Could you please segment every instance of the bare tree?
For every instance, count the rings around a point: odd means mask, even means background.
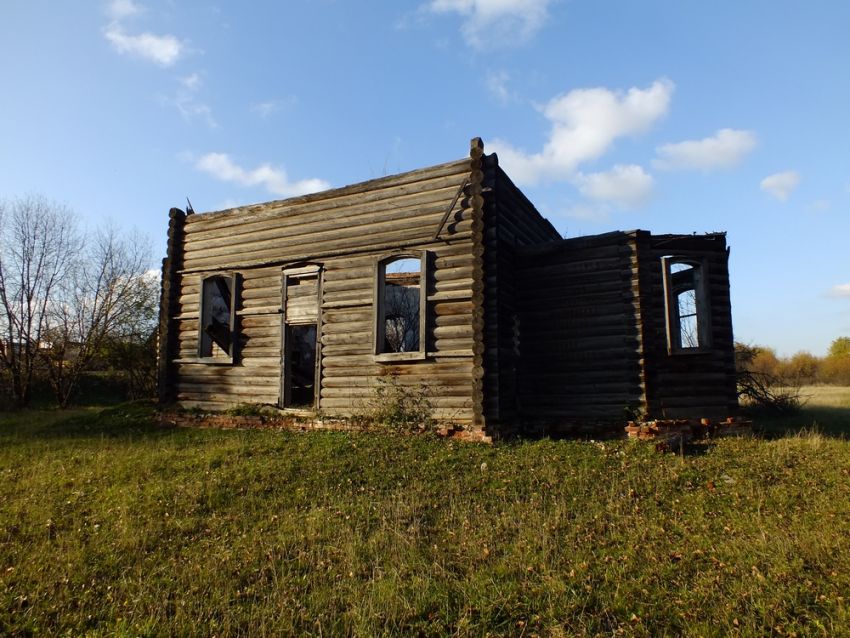
[[[110,341],[139,336],[133,333],[142,329],[151,314],[152,292],[150,277],[146,277],[150,251],[147,242],[136,236],[121,237],[114,228],[109,227],[96,233],[90,240],[87,248],[74,263],[67,277],[60,284],[47,313],[48,330],[45,335],[48,347],[41,350],[45,361],[49,378],[56,399],[61,407],[67,406],[82,373],[89,368],[96,357],[104,354],[104,349]]]
[[[74,216],[65,206],[38,196],[30,196],[9,202],[0,202],[0,314],[0,362],[5,369],[11,385],[11,395],[16,405],[25,407],[30,401],[33,381],[48,324],[48,316],[52,300],[59,285],[65,281],[80,245]]]

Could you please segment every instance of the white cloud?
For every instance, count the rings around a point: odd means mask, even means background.
[[[426,6],[427,10],[436,13],[457,13],[464,17],[461,30],[467,43],[476,48],[487,48],[519,44],[531,39],[544,24],[548,16],[548,7],[553,0],[430,0]]]
[[[218,124],[213,115],[212,108],[207,104],[197,99],[196,95],[202,86],[203,82],[201,74],[195,72],[187,76],[179,78],[180,85],[174,97],[162,97],[160,102],[174,107],[186,121],[201,120],[210,128],[217,128]]]
[[[658,157],[653,163],[657,168],[668,170],[693,169],[708,170],[727,168],[737,165],[745,155],[752,151],[756,145],[756,135],[749,130],[719,129],[714,136],[696,140],[690,140],[662,145],[656,149]]]
[[[251,111],[257,114],[264,119],[268,118],[273,113],[279,109],[279,104],[275,101],[271,100],[252,104],[250,108]]]
[[[218,124],[214,117],[210,106],[202,102],[196,101],[193,96],[184,92],[178,92],[177,96],[172,99],[167,98],[166,102],[174,106],[185,120],[191,121],[197,118],[201,120],[210,128],[218,128]]]
[[[830,290],[829,296],[835,297],[846,298],[850,298],[850,283],[834,285]]]
[[[519,184],[533,184],[545,179],[569,179],[581,163],[596,159],[603,155],[617,138],[641,134],[667,113],[674,86],[670,80],[659,79],[646,89],[632,88],[625,93],[612,91],[603,87],[574,90],[554,98],[541,109],[552,126],[548,139],[540,153],[526,153],[501,140],[495,140],[487,146],[499,154],[500,162]]]
[[[263,164],[252,170],[247,170],[239,166],[226,153],[209,153],[199,158],[195,164],[195,168],[207,173],[220,181],[231,182],[246,186],[261,186],[271,193],[284,197],[291,197],[315,192],[328,189],[329,185],[326,181],[314,178],[290,182],[286,173],[282,168],[275,168],[268,164]]]
[[[189,91],[197,91],[201,87],[202,83],[202,79],[199,73],[196,72],[191,74],[180,79],[181,84]]]
[[[613,203],[627,209],[636,208],[646,203],[651,196],[654,184],[654,178],[643,170],[642,166],[635,165],[621,165],[617,164],[610,171],[587,174],[577,174],[575,182],[582,195],[593,200]]]
[[[107,14],[114,20],[122,20],[131,17],[140,13],[143,11],[143,7],[135,3],[131,0],[112,0],[107,7]]]
[[[113,22],[105,28],[104,33],[105,37],[119,53],[125,53],[149,60],[166,67],[174,64],[183,52],[183,45],[174,35],[156,35],[147,32],[135,35],[127,34],[117,22]]]
[[[510,101],[515,97],[513,93],[508,87],[508,83],[510,76],[505,70],[500,71],[488,71],[485,79],[487,90],[503,104]]]
[[[795,171],[785,171],[770,175],[760,181],[760,188],[764,191],[780,201],[786,201],[792,192],[798,185],[800,181],[800,175]]]

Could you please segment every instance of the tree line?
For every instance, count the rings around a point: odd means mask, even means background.
[[[34,194],[21,198],[0,202],[0,396],[0,402],[23,408],[33,402],[34,394],[48,388],[58,406],[68,407],[84,375],[98,369],[120,375],[130,399],[154,394],[159,278],[150,268],[150,242],[134,233],[123,233],[109,225],[92,232],[83,232],[74,213],[63,205]]]
[[[842,336],[833,340],[825,357],[818,357],[806,351],[801,351],[789,357],[779,357],[771,347],[736,343],[736,351],[739,367],[745,366],[748,370],[772,379],[778,384],[789,386],[823,384],[850,386],[850,337]]]

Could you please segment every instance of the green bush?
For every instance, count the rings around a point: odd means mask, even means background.
[[[435,427],[430,387],[423,383],[411,386],[402,384],[398,376],[394,374],[388,374],[378,377],[373,399],[365,414],[366,420],[399,432],[412,433],[431,432]]]

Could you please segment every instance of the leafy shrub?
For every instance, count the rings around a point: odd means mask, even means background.
[[[364,415],[360,415],[365,421],[377,424],[399,432],[414,433],[429,432],[434,430],[435,424],[430,388],[424,382],[417,385],[403,385],[397,375],[390,373],[378,377],[374,392],[374,396]]]

